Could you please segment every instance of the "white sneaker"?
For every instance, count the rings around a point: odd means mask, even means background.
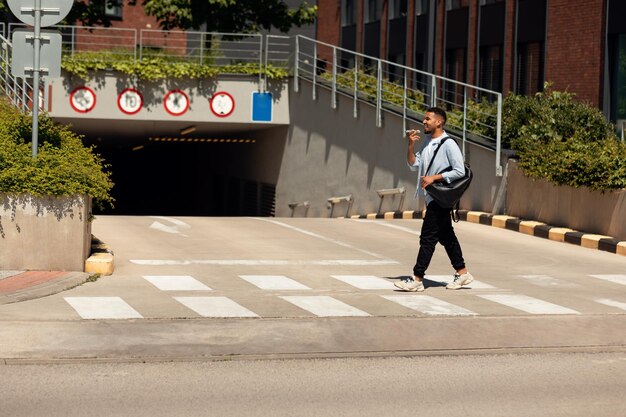
[[[423,292],[425,288],[422,282],[418,280],[413,277],[406,277],[408,278],[403,278],[399,281],[394,283],[396,287],[405,291],[414,292]]]
[[[449,289],[456,290],[461,288],[473,282],[474,278],[469,272],[467,272],[463,274],[455,273],[454,276],[454,280],[447,285],[446,288]]]

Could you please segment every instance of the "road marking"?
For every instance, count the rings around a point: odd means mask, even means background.
[[[422,295],[390,295],[388,296],[382,296],[383,298],[414,310],[430,315],[470,316],[471,315],[475,315],[477,314],[467,309],[449,303],[430,296]]]
[[[369,316],[369,314],[363,311],[328,296],[281,296],[281,298],[295,305],[320,317],[356,316]]]
[[[506,306],[533,314],[580,314],[579,312],[568,308],[531,297],[523,295],[509,294],[483,294],[477,296]]]
[[[191,229],[191,226],[184,222],[175,218],[158,216],[151,216],[151,218],[162,220],[173,224],[173,226],[169,226],[162,223],[158,221],[153,222],[149,228],[172,234],[179,234],[185,237],[189,237],[179,231],[184,230]]]
[[[465,288],[469,289],[486,290],[498,290],[498,288],[489,284],[482,282],[483,281],[474,280],[474,281],[467,285]]]
[[[266,290],[309,290],[312,289],[292,279],[285,276],[273,275],[240,275],[241,278],[261,289]]]
[[[258,315],[230,299],[226,297],[174,297],[174,299],[197,313],[203,317],[221,318],[259,317]]]
[[[142,277],[162,291],[211,291],[211,288],[202,283],[191,276],[183,275],[178,275],[174,276],[144,276]]]
[[[350,285],[359,289],[369,290],[390,289],[392,290],[396,287],[392,283],[384,279],[374,276],[346,275],[330,275],[334,278]]]
[[[576,287],[580,287],[580,285],[566,281],[555,278],[547,275],[519,275],[518,277],[527,281],[532,284],[543,287],[569,287],[567,288]]]
[[[320,266],[375,266],[394,265],[400,263],[392,260],[365,260],[353,259],[319,260],[246,260],[241,259],[231,260],[226,259],[206,260],[175,260],[133,259],[130,262],[137,265],[162,266],[208,265],[229,266],[303,266],[311,265]]]
[[[383,221],[361,220],[356,220],[356,222],[370,224],[375,224],[381,226],[390,228],[406,232],[419,237],[420,233],[415,230],[392,223],[388,221]]]
[[[376,253],[365,250],[344,242],[331,238],[326,237],[313,232],[308,231],[279,221],[266,219],[262,218],[251,218],[257,220],[267,222],[283,227],[287,228],[294,231],[332,243],[372,256],[381,259],[388,259],[386,257]]]
[[[603,274],[599,275],[589,275],[592,277],[600,279],[619,284],[624,285],[626,285],[626,275],[616,274],[609,274],[601,275]]]
[[[65,297],[64,299],[70,304],[83,319],[121,319],[144,318],[139,313],[119,297]]]
[[[609,306],[618,308],[626,311],[626,303],[614,300],[608,299],[595,299],[596,302]]]

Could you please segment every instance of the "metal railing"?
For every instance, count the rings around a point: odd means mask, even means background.
[[[223,73],[228,73],[230,65],[249,65],[259,70],[259,90],[266,90],[268,72],[275,68],[290,70],[294,78],[294,89],[298,91],[300,81],[307,80],[313,84],[312,97],[316,101],[318,87],[331,89],[331,107],[336,108],[339,93],[352,98],[354,117],[358,117],[359,103],[368,103],[376,108],[375,126],[382,127],[384,111],[402,115],[404,135],[409,122],[421,122],[425,110],[432,106],[444,107],[448,112],[447,130],[450,134],[462,140],[463,155],[468,141],[496,152],[496,175],[502,175],[500,160],[502,109],[502,93],[489,90],[355,52],[300,35],[296,37],[254,34],[234,34],[186,31],[169,31],[146,29],[129,29],[57,25],[50,28],[62,31],[62,54],[76,60],[93,59],[96,52],[99,60],[140,62],[156,58],[165,66],[170,62],[189,62],[207,66],[220,66]],[[18,87],[7,80],[3,78],[3,88],[13,89],[10,95],[15,98]],[[8,27],[7,39],[15,29],[25,25],[12,23]],[[10,44],[5,37],[2,42]]]
[[[376,127],[382,127],[383,112],[390,112],[403,116],[403,132],[407,130],[408,121],[421,122],[425,110],[433,105],[446,109],[448,113],[447,129],[450,134],[462,140],[462,149],[464,156],[467,141],[496,152],[496,175],[501,176],[502,172],[500,157],[501,145],[502,97],[501,93],[460,82],[352,51],[302,36],[297,36],[295,43],[294,74],[294,88],[298,92],[300,80],[307,80],[313,84],[312,99],[317,100],[317,87],[331,89],[331,108],[337,108],[337,95],[342,94],[353,99],[353,117],[358,117],[358,102],[368,103],[376,108]]]

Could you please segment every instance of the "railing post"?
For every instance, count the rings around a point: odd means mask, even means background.
[[[434,107],[438,104],[436,102],[437,100],[437,93],[436,76],[432,74],[431,79],[431,106]]]
[[[258,35],[259,37],[259,87],[259,91],[264,92],[265,90],[264,86],[263,85],[263,35]]]
[[[134,50],[133,62],[136,63],[137,61],[137,48],[138,44],[137,39],[137,30],[135,29],[133,30],[134,34],[134,46],[133,50]]]
[[[358,56],[355,56],[354,78],[354,87],[353,108],[353,116],[354,118],[358,118],[358,72]]]
[[[382,125],[382,92],[382,64],[381,60],[377,60],[378,65],[377,68],[377,89],[376,112],[376,126],[380,128]]]
[[[462,143],[462,154],[465,161],[466,147],[466,143],[467,121],[467,103],[468,105],[467,96],[467,86],[464,86],[464,97],[463,110]]]
[[[336,110],[337,106],[337,96],[336,98],[337,90],[337,49],[333,47],[333,55],[332,60],[333,58],[332,69],[332,83],[331,104],[331,108]]]
[[[74,57],[75,53],[76,34],[75,33],[76,27],[74,26],[72,26],[71,37],[71,56]]]
[[[204,52],[205,36],[205,32],[201,32],[200,34],[200,38],[199,43],[200,41],[199,50],[199,64],[202,65],[203,65]]]
[[[402,129],[403,133],[403,137],[406,137],[407,123],[407,75],[407,70],[405,67],[404,72],[403,93],[403,127]]]
[[[497,110],[496,145],[496,176],[502,176],[503,174],[501,163],[501,139],[502,117],[502,94],[497,92]]]
[[[314,43],[313,59],[312,68],[313,66],[312,77],[312,98],[315,102],[316,98],[316,88],[317,66],[317,43]]]
[[[270,40],[271,36],[270,35],[266,35],[265,40],[265,46],[264,67],[264,93],[267,89],[267,79],[269,55],[270,44]]]
[[[143,29],[141,29],[139,33],[139,41],[138,45],[139,49],[139,62],[141,62],[143,57]]]
[[[298,34],[295,39],[295,49],[294,70],[294,92],[298,93],[299,91],[299,40],[300,38]]]

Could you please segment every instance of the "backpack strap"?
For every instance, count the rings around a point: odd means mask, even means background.
[[[426,170],[423,175],[427,175],[432,165],[439,150],[443,144],[448,138],[449,140],[449,136],[446,135],[441,141],[438,146],[434,152],[432,157]]]

